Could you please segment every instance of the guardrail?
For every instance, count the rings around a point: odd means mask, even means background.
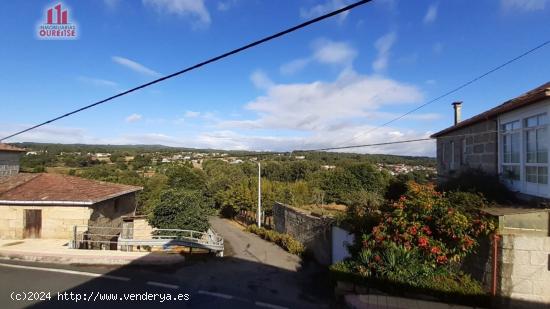
[[[210,228],[207,232],[201,232],[192,230],[172,229],[136,229],[129,227],[108,227],[86,226],[73,226],[73,238],[71,242],[71,247],[75,249],[101,249],[129,251],[136,247],[162,247],[164,250],[174,246],[182,246],[192,248],[198,248],[216,252],[218,255],[223,256],[224,246],[224,239]]]

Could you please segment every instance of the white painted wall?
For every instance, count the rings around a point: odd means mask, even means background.
[[[341,261],[350,256],[347,246],[354,243],[354,235],[343,229],[334,225],[332,228],[332,262],[333,264]]]

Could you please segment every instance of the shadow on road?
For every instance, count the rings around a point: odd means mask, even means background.
[[[180,308],[327,308],[332,294],[327,272],[312,261],[307,261],[295,272],[253,261],[228,256],[221,258],[208,254],[187,254],[185,262],[178,265],[160,266],[141,266],[139,260],[111,271],[99,277],[52,295],[51,300],[37,303],[28,308]],[[231,254],[231,247],[225,252]]]

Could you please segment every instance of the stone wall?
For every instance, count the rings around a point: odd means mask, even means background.
[[[90,208],[79,206],[20,206],[0,205],[0,239],[22,239],[25,222],[25,209],[38,209],[42,210],[41,238],[60,239],[71,239],[74,225],[87,225],[92,212]]]
[[[502,235],[502,240],[499,247],[500,251],[500,285],[499,290],[503,300],[500,306],[504,308],[543,308],[541,304],[545,304],[550,307],[550,237],[536,236],[510,235]]]
[[[0,177],[7,176],[16,175],[19,171],[19,161],[22,154],[23,153],[17,152],[10,152],[0,151]]]
[[[133,238],[136,239],[151,239],[152,234],[154,230],[154,228],[148,223],[147,218],[137,218],[133,220]]]
[[[130,193],[125,195],[94,204],[92,207],[92,213],[89,219],[88,226],[89,224],[89,232],[96,234],[109,235],[111,236],[92,237],[91,239],[96,241],[101,240],[107,241],[108,240],[114,241],[116,237],[115,235],[119,235],[122,231],[123,216],[131,216],[135,214],[136,204],[136,193]]]
[[[324,265],[330,265],[332,260],[331,255],[332,250],[331,235],[331,227],[333,220],[329,218],[319,218],[300,211],[289,206],[280,203],[276,203],[273,207],[273,212],[274,230],[280,233],[285,233],[289,234],[304,244],[306,250],[310,251],[318,262]]]
[[[444,179],[457,174],[467,169],[479,168],[490,174],[498,174],[498,165],[497,127],[497,123],[496,119],[491,119],[476,124],[459,129],[443,136],[437,138],[437,166],[438,176]],[[454,144],[454,166],[451,165],[452,143]]]

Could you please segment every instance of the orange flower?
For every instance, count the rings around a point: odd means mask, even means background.
[[[428,239],[425,237],[419,237],[418,241],[418,245],[421,247],[427,247],[428,245]]]
[[[448,260],[446,256],[445,255],[441,255],[437,257],[436,260],[437,263],[442,264],[446,263]]]

